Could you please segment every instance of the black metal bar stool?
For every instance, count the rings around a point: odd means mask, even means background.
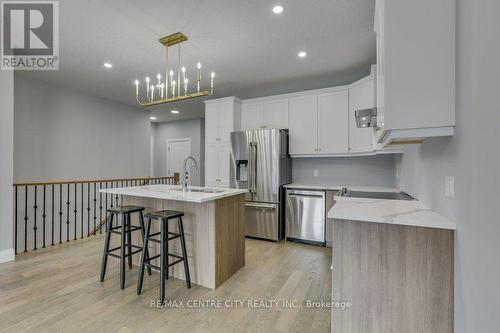
[[[142,238],[144,239],[145,232],[143,215],[144,207],[136,206],[116,206],[108,209],[109,217],[106,223],[106,235],[103,254],[100,277],[101,283],[104,279],[106,270],[108,255],[120,259],[120,285],[121,289],[124,289],[125,283],[125,258],[128,258],[128,265],[131,270],[132,266],[132,255],[144,251],[142,246],[132,244],[131,233],[140,229]],[[110,241],[112,232],[121,236],[120,246],[110,249]],[[135,226],[131,225],[131,213],[139,213],[140,226]],[[121,225],[113,226],[113,219],[114,215],[121,216]],[[146,258],[149,258],[148,250],[146,246],[145,251]],[[116,254],[112,252],[120,250],[120,254]],[[148,272],[151,276],[151,270],[149,267]],[[120,228],[120,232],[116,230]],[[132,251],[133,248],[137,250]]]
[[[144,271],[144,267],[160,271],[160,299],[163,304],[165,297],[165,280],[168,279],[168,268],[181,262],[184,262],[184,267],[187,287],[191,289],[191,284],[188,263],[182,217],[184,213],[179,211],[165,210],[154,212],[144,214],[148,220],[146,227],[143,248],[147,250],[149,241],[155,242],[160,244],[160,254],[150,257],[147,251],[143,251],[141,260],[137,290],[138,296],[142,290]],[[181,245],[182,255],[169,253],[169,241],[180,237]],[[150,234],[151,220],[160,220],[160,231],[156,233]],[[178,233],[170,232],[168,228],[168,222],[173,219],[177,219]],[[156,258],[160,258],[160,267],[156,266],[150,263]],[[169,257],[176,258],[173,262],[169,263]],[[160,234],[160,239],[152,238]]]

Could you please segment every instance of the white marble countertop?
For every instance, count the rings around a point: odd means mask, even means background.
[[[369,186],[371,185],[363,186],[356,186],[337,184],[309,184],[295,183],[284,185],[285,188],[297,189],[326,190],[339,190],[345,187],[350,190],[355,191],[383,192],[399,192],[398,188],[387,186]]]
[[[431,210],[418,200],[409,201],[401,200],[368,199],[364,198],[339,197],[335,196],[335,203],[328,213],[328,218],[333,219],[338,219],[390,224],[414,226],[444,229],[456,230],[456,225],[440,214]]]
[[[223,198],[246,193],[248,190],[224,188],[214,188],[189,186],[189,189],[200,190],[213,190],[217,193],[212,193],[188,191],[181,191],[181,186],[173,185],[145,185],[147,186],[124,187],[105,189],[99,191],[103,193],[110,193],[115,194],[159,199],[170,200],[199,203],[211,201]]]

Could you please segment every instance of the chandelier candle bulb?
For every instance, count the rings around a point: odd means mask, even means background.
[[[184,95],[187,96],[187,94],[188,80],[186,77],[184,80]]]
[[[197,64],[197,91],[199,94],[200,90],[201,73],[201,64],[199,61]]]
[[[154,100],[154,85],[151,85],[151,98],[149,99]]]
[[[134,83],[135,84],[136,98],[138,98],[139,88],[139,81],[137,80],[135,80]]]
[[[149,84],[150,80],[149,77],[147,77],[145,78],[146,90],[146,96],[148,99],[150,95],[149,90],[150,92]]]
[[[210,92],[212,95],[213,91],[213,86],[215,74],[214,72],[211,72],[210,78],[211,76],[210,83],[210,91],[212,92]]]
[[[183,77],[183,81],[187,80],[186,79],[186,68],[183,66],[181,69],[181,70]]]
[[[158,83],[158,88],[161,84],[161,75],[159,72],[157,75]]]
[[[175,94],[176,82],[174,79],[172,82],[172,97],[175,97]]]

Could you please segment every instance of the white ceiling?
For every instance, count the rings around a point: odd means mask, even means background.
[[[156,73],[165,71],[165,48],[156,41],[161,37],[181,30],[190,39],[182,45],[183,64],[187,67],[188,76],[194,74],[196,62],[201,61],[208,80],[207,70],[214,70],[216,74],[216,97],[235,95],[241,98],[248,98],[330,86],[352,82],[368,73],[370,64],[375,61],[375,37],[373,31],[374,0],[278,0],[274,1],[254,0],[141,0],[61,0],[60,5],[60,71],[31,71],[27,75],[131,105],[136,105],[133,83],[134,79],[144,80],[145,76],[155,77]],[[154,113],[160,121],[203,117],[203,98],[174,104],[164,105],[151,110],[144,110],[145,114]],[[272,7],[278,3],[284,6],[283,14],[272,14]],[[303,60],[297,57],[298,50],[305,50],[308,55]],[[104,61],[112,63],[114,68],[106,70],[103,66]],[[170,113],[171,108],[182,112],[178,116]]]

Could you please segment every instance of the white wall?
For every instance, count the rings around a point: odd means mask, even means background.
[[[146,111],[133,107],[95,97],[73,90],[34,80],[24,75],[16,73],[14,86],[15,110],[14,164],[15,170],[14,177],[16,181],[43,181],[76,179],[133,177],[148,176],[150,172],[150,121]]]
[[[204,120],[199,118],[198,119],[184,120],[171,122],[155,123],[152,130],[154,141],[154,172],[155,176],[167,176],[167,140],[173,139],[191,138],[191,151],[193,156],[197,160],[198,166],[198,171],[195,171],[192,177],[192,185],[204,185]]]
[[[500,202],[500,163],[498,139],[500,132],[500,104],[498,100],[500,69],[498,61],[500,54],[499,36],[500,32],[500,2],[496,0],[486,0],[476,1],[458,0],[457,21],[457,124],[455,137],[450,138],[432,139],[425,141],[421,148],[409,148],[403,157],[396,159],[396,172],[399,185],[457,223],[458,227],[455,237],[455,332],[498,332],[498,314],[500,307],[500,289],[498,285],[500,278],[500,223],[498,206]],[[444,176],[455,176],[455,195],[453,199],[444,196]]]
[[[375,156],[354,157],[314,158],[296,158],[292,159],[292,177],[294,183],[312,184],[349,185],[373,185],[394,186],[394,159],[393,155],[377,155]],[[314,177],[314,170],[318,169],[318,177]]]
[[[0,263],[14,259],[13,242],[13,201],[12,188],[13,178],[14,118],[14,98],[13,71],[0,71]]]

